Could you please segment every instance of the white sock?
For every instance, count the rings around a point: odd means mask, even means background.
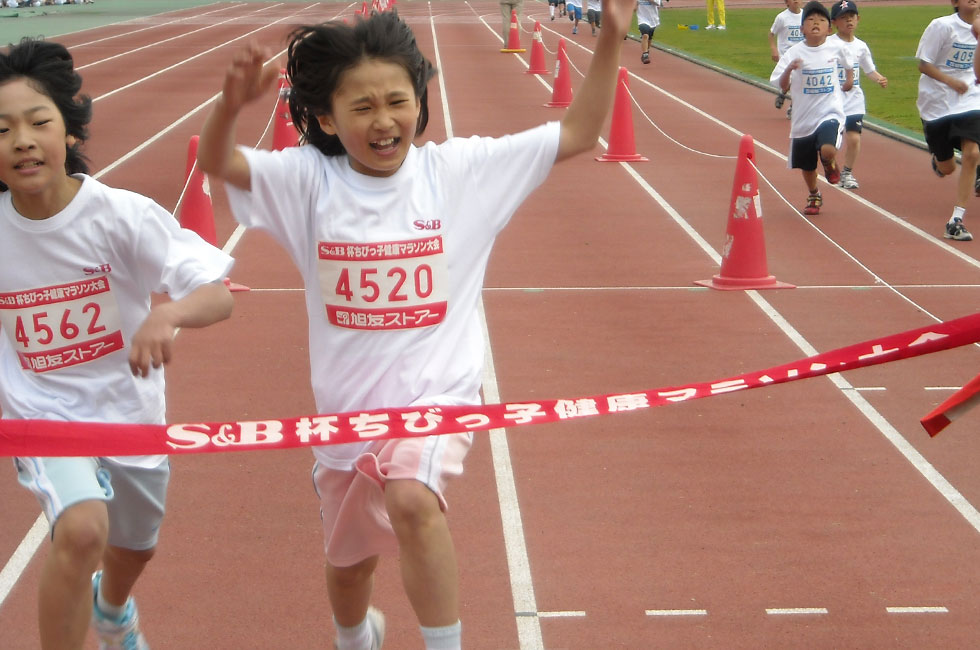
[[[454,625],[439,627],[428,627],[420,626],[421,631],[424,639],[426,650],[461,650],[461,622],[457,621]]]
[[[962,220],[965,214],[965,207],[960,207],[958,206],[954,208],[952,216],[949,221],[949,224],[958,219]]]
[[[125,603],[121,606],[112,605],[105,600],[102,587],[102,581],[100,581],[98,591],[96,597],[96,604],[101,613],[108,618],[117,620],[121,619],[125,610]]]
[[[371,631],[366,617],[358,625],[351,627],[340,626],[334,618],[334,622],[337,632],[337,650],[359,650],[362,648],[369,647],[372,641]]]
[[[555,6],[553,5],[549,5],[550,16],[553,18],[555,14]]]

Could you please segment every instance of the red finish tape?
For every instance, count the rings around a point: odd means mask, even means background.
[[[283,419],[155,425],[69,422],[42,420],[0,420],[0,456],[111,456],[198,453],[290,448],[488,430],[628,412],[815,377],[928,354],[980,341],[980,313],[966,317],[878,338],[767,369],[716,381],[627,393],[542,401],[468,406],[409,407]]]

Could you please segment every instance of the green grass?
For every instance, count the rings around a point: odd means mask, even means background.
[[[873,119],[921,135],[921,124],[915,104],[919,75],[915,53],[922,32],[932,19],[950,13],[949,5],[876,7],[861,5],[861,19],[855,35],[869,44],[878,71],[888,79],[888,87],[884,89],[862,77],[862,84],[867,100],[867,115]],[[771,59],[767,36],[777,9],[734,8],[727,11],[727,31],[705,31],[705,12],[703,8],[674,10],[667,4],[661,11],[661,26],[657,28],[653,41],[655,46],[665,46],[766,83],[775,64]],[[677,29],[678,24],[699,26],[698,30]]]

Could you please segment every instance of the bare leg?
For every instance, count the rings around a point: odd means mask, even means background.
[[[101,583],[101,592],[108,603],[117,606],[124,606],[136,582],[147,564],[154,554],[155,549],[138,551],[112,546],[107,546],[103,558],[103,573]]]
[[[374,556],[350,567],[334,567],[328,563],[326,567],[326,578],[328,593],[334,617],[339,625],[346,627],[354,627],[364,620],[368,609],[373,588],[373,575],[378,562],[378,557]]]
[[[91,618],[93,598],[91,580],[105,549],[108,532],[108,515],[104,501],[82,501],[67,508],[55,523],[52,546],[42,569],[39,591],[39,621],[41,648],[54,650],[74,650],[82,648]]]
[[[976,178],[976,171],[978,163],[980,160],[980,148],[976,142],[963,139],[961,142],[961,167],[957,187],[956,206],[965,208],[970,197],[974,195],[974,189]]]
[[[403,584],[420,624],[427,627],[441,627],[455,624],[459,619],[457,563],[448,523],[437,498],[424,484],[414,480],[393,480],[386,484],[385,493],[387,510],[399,543]]]

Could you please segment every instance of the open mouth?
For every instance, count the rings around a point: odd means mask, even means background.
[[[19,170],[23,170],[30,169],[42,166],[44,163],[40,161],[34,160],[30,160],[28,161],[24,161],[15,165],[15,169]]]
[[[401,139],[396,137],[388,138],[374,141],[370,143],[370,147],[378,153],[389,153],[397,149]]]

